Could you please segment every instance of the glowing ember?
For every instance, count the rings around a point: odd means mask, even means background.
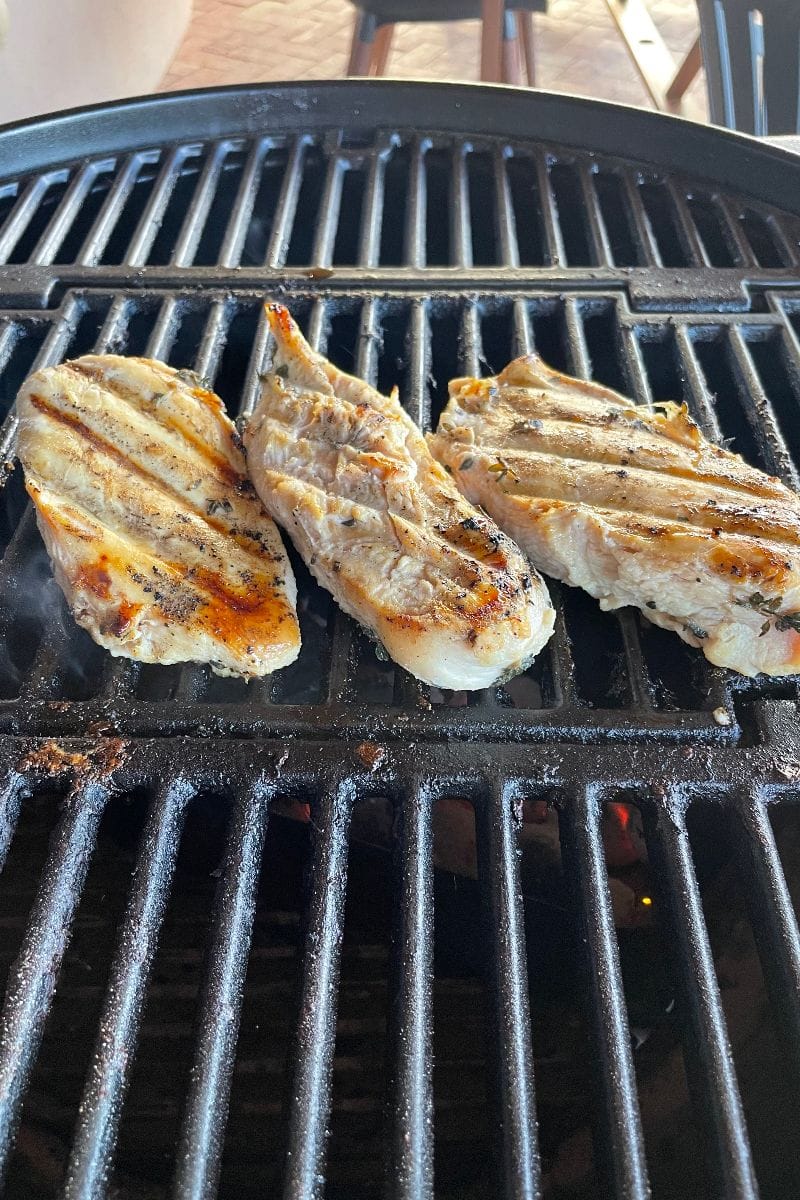
[[[619,825],[622,831],[627,831],[631,821],[632,815],[632,806],[621,803],[610,803],[609,807],[613,812],[619,822]]]

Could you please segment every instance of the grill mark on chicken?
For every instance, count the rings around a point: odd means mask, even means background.
[[[707,469],[694,470],[672,463],[650,463],[635,459],[638,453],[654,452],[647,448],[633,446],[623,449],[597,447],[597,454],[576,453],[573,445],[562,449],[551,445],[545,429],[532,431],[518,431],[515,436],[489,442],[482,440],[481,449],[485,454],[493,452],[507,456],[515,450],[524,451],[530,446],[532,434],[535,434],[536,448],[542,455],[588,465],[606,465],[633,471],[669,476],[679,480],[691,480],[693,484],[704,483],[711,488],[730,492],[734,495],[749,497],[753,495],[768,498],[781,497],[779,482],[772,477],[762,475],[760,479],[733,479],[729,473]],[[685,447],[666,438],[670,445]],[[552,425],[566,425],[561,421],[552,421]],[[596,428],[605,428],[600,421]],[[554,431],[554,438],[558,437],[558,431]]]
[[[715,503],[712,495],[697,505],[687,502],[687,516],[671,512],[668,505],[650,501],[647,513],[666,522],[678,531],[692,529],[706,534],[715,529],[726,534],[753,535],[767,541],[797,547],[797,533],[792,531],[792,522],[788,517],[782,527],[776,523],[782,514],[764,511],[764,506],[731,508]],[[565,481],[551,477],[526,486],[524,480],[505,482],[515,470],[526,471],[532,462],[537,462],[537,474],[547,476],[547,455],[532,450],[528,455],[513,456],[505,453],[503,457],[510,470],[498,486],[506,495],[560,501],[572,504],[587,504],[607,512],[628,514],[633,511],[623,495],[617,503],[605,497],[601,501],[568,494],[563,485]],[[493,446],[479,456],[482,461],[496,462],[501,452]],[[579,464],[580,460],[557,456],[561,462]],[[635,478],[635,470],[630,467],[625,469],[625,476]],[[617,475],[618,471],[608,471],[601,474],[602,479]],[[586,480],[587,491],[591,486],[591,480]],[[676,499],[672,502],[677,506],[681,502]]]
[[[163,427],[174,431],[194,449],[204,470],[208,471],[211,467],[218,473],[221,483],[235,486],[242,478],[222,456],[211,449],[188,423],[176,420],[172,414],[160,414],[160,423]],[[80,376],[102,383],[104,388],[138,414],[142,411],[135,401],[138,393],[127,387],[118,377],[111,375],[106,376],[91,365],[76,359],[62,365]],[[207,404],[213,411],[222,411],[221,406],[209,405],[207,398],[213,396],[207,389],[196,387],[191,389],[191,395]],[[167,374],[164,378],[165,387],[174,388],[174,382]]]
[[[701,648],[710,662],[749,674],[789,675],[800,670],[800,499],[779,481],[744,463],[741,458],[708,442],[681,405],[662,404],[658,413],[639,408],[614,393],[553,372],[532,355],[513,362],[494,379],[452,381],[449,403],[428,443],[472,501],[480,504],[518,541],[539,568],[596,596],[605,610],[635,605],[645,617]]]
[[[256,594],[249,598],[246,592],[226,586],[217,575],[200,565],[183,563],[165,559],[157,560],[156,580],[149,579],[126,562],[124,552],[116,556],[125,571],[151,595],[161,583],[164,572],[173,577],[164,587],[178,584],[198,594],[192,597],[183,595],[179,608],[176,597],[171,599],[158,596],[154,599],[166,616],[185,618],[194,609],[205,603],[209,608],[220,602],[237,613],[252,614],[261,611],[267,612],[268,605]],[[100,598],[110,599],[110,578],[107,569],[111,562],[109,554],[101,554],[97,563],[80,569],[82,581]],[[92,513],[73,498],[69,502],[72,514],[85,524],[94,524],[100,529],[100,524]],[[144,543],[127,535],[130,531],[112,530],[119,541],[129,546],[133,556],[139,557],[143,553]],[[41,490],[28,483],[27,488],[32,497],[40,500]]]
[[[29,397],[30,402],[36,409],[80,436],[97,451],[112,460],[122,472],[135,476],[147,485],[148,492],[155,492],[187,509],[206,526],[224,538],[232,537],[243,553],[257,561],[263,561],[263,548],[255,530],[249,533],[214,518],[206,509],[198,507],[187,500],[186,494],[170,486],[168,482],[132,459],[74,415],[47,403],[41,396],[32,393]],[[181,537],[190,544],[195,544],[185,529],[177,527],[171,531],[172,536]],[[68,481],[64,481],[63,486],[69,487]],[[237,480],[243,479],[237,475]]]
[[[275,385],[270,415],[263,418],[263,426],[275,446],[298,448],[306,444],[310,451],[308,458],[298,466],[298,474],[308,488],[338,499],[353,506],[353,515],[358,521],[367,512],[379,519],[393,515],[387,501],[382,506],[351,495],[343,488],[344,479],[336,472],[343,455],[353,454],[362,463],[370,462],[376,474],[374,491],[377,498],[387,499],[382,484],[387,474],[408,470],[410,479],[416,482],[417,474],[412,457],[399,464],[391,442],[392,436],[402,432],[404,447],[410,431],[417,439],[421,436],[416,429],[412,430],[394,414],[388,415],[364,403],[356,404],[339,397],[335,414],[308,400],[280,379]],[[502,548],[508,539],[495,527],[487,532],[471,517],[471,532],[487,537],[489,545],[482,554],[478,545],[479,537],[464,538],[464,520],[455,519],[446,529],[433,524],[428,529],[429,534],[464,558],[506,570],[508,559]],[[324,490],[317,482],[327,459],[313,454],[316,446],[323,448],[325,455],[336,455],[331,471],[326,473]],[[384,456],[368,455],[360,446],[361,442],[383,444]],[[449,485],[449,479],[436,463],[430,465],[439,483]],[[284,421],[293,416],[297,422],[302,416],[304,424],[288,433]],[[448,498],[444,493],[440,498],[445,504]],[[472,548],[464,544],[468,539]]]
[[[294,580],[275,527],[263,511],[247,478],[233,429],[218,398],[201,399],[173,369],[145,360],[107,356],[86,361],[89,372],[64,366],[37,371],[20,391],[20,453],[26,472],[26,482],[57,578],[80,624],[112,652],[150,662],[207,661],[218,674],[261,676],[295,658],[299,649]],[[188,421],[196,404],[194,431],[198,440],[205,430],[212,454],[204,456],[167,421],[166,404],[185,407]],[[120,404],[119,388],[105,387],[106,376],[127,371],[126,400]],[[152,405],[152,396],[164,385],[164,404]],[[231,456],[223,473],[215,465],[227,452]]]
[[[267,305],[267,315],[277,343],[276,364],[282,372],[264,375],[262,396],[244,434],[250,474],[269,512],[286,528],[315,577],[332,592],[339,604],[382,642],[393,659],[429,684],[457,689],[486,687],[524,668],[552,632],[553,616],[544,586],[509,539],[485,516],[466,502],[444,470],[431,458],[421,434],[401,407],[396,395],[384,397],[364,382],[344,374],[308,347],[285,308]]]
[[[500,570],[508,570],[509,560],[503,548],[508,539],[496,528],[486,533],[478,523],[472,526],[474,533],[484,535],[489,543],[485,553],[481,553],[477,538],[471,538],[472,548],[466,547],[463,535],[464,520],[456,521],[446,528],[428,527],[428,536],[439,545],[444,553],[455,552],[455,558],[493,566]],[[318,484],[310,470],[299,475],[305,487],[312,493],[318,493],[320,504],[330,497],[352,506],[347,518],[360,522],[369,514],[381,522],[387,518],[391,521],[402,514],[392,513],[388,506],[380,507],[361,498],[355,498],[336,485],[341,483],[334,472],[330,479],[326,479],[324,488]],[[300,436],[290,437],[274,419],[264,422],[265,427],[269,427],[271,439],[276,446],[283,444],[295,446],[307,442],[312,448],[315,440]],[[274,472],[271,476],[273,483],[279,482],[280,474]],[[383,494],[382,489],[376,484],[376,492]],[[457,571],[452,577],[456,581],[459,575]]]

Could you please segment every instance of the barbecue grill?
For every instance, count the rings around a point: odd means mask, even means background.
[[[75,627],[56,592],[17,468],[0,492],[0,853],[0,950],[9,973],[0,1029],[0,1153],[8,1197],[132,1197],[455,1197],[784,1197],[800,1193],[795,1089],[800,1083],[800,943],[791,895],[800,880],[798,680],[751,681],[717,670],[673,636],[556,585],[557,633],[523,681],[471,695],[427,689],[385,661],[297,563],[303,648],[299,662],[261,683],[216,678],[205,669],[150,667],[110,658]],[[619,388],[643,404],[683,398],[705,432],[796,487],[800,462],[800,158],[736,135],[595,102],[501,89],[379,82],[276,86],[175,95],[78,112],[0,131],[0,386],[3,460],[12,456],[15,391],[30,369],[93,350],[155,355],[208,377],[233,414],[251,410],[269,347],[261,298],[282,298],[317,348],[386,390],[396,382],[407,409],[426,428],[437,420],[450,376],[487,373],[534,346],[553,365]],[[649,926],[616,930],[602,830],[611,805],[642,812],[652,879]],[[522,901],[517,840],[520,805],[535,799],[557,811],[562,869],[555,891]],[[474,812],[478,881],[434,867],[436,806],[455,796]],[[389,813],[390,850],[350,836],[361,812]],[[307,825],[283,816],[290,805],[309,805]]]

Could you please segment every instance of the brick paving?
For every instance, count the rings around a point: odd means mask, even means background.
[[[194,15],[184,40],[162,84],[166,90],[246,82],[335,78],[345,74],[354,10],[347,0],[194,0]],[[649,98],[631,62],[603,0],[551,0],[548,14],[534,14],[538,86],[652,108]],[[441,24],[400,25],[396,33],[386,73],[393,77],[475,81],[479,78],[479,25],[476,21]],[[648,0],[648,7],[668,47],[677,58],[685,54],[697,32],[695,0]],[[707,118],[704,88],[700,77],[686,96],[683,114],[699,121]]]

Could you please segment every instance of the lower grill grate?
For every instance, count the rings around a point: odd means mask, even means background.
[[[647,1141],[665,1194],[756,1195],[744,1116],[726,1029],[768,1036],[764,1056],[755,1066],[738,1041],[733,1054],[747,1065],[745,1097],[772,1089],[772,1146],[790,1119],[798,1027],[796,931],[767,803],[746,790],[710,805],[709,782],[692,785],[694,801],[637,788],[651,855],[656,918],[646,937],[658,939],[661,962],[656,1006],[627,980],[638,951],[616,933],[602,831],[611,782],[569,792],[557,778],[546,793],[559,798],[566,908],[554,916],[533,901],[523,917],[512,798],[537,786],[505,760],[495,770],[514,782],[493,786],[477,769],[449,779],[440,754],[417,787],[391,785],[411,776],[408,751],[391,755],[388,785],[356,774],[315,799],[311,789],[343,764],[341,752],[328,752],[311,766],[304,751],[289,754],[274,782],[278,750],[241,755],[234,795],[212,782],[222,749],[209,742],[196,771],[147,798],[140,765],[178,776],[173,756],[143,743],[118,772],[120,796],[110,801],[98,785],[85,785],[58,815],[52,792],[25,801],[6,876],[4,956],[17,954],[3,1016],[4,1118],[10,1122],[28,1084],[21,1140],[9,1163],[8,1196],[52,1195],[65,1177],[67,1196],[97,1195],[117,1137],[116,1184],[122,1195],[158,1195],[174,1173],[176,1195],[252,1195],[284,1185],[289,1194],[315,1195],[328,1139],[328,1194],[379,1195],[386,1177],[394,1194],[423,1195],[432,1187],[435,1128],[438,1195],[558,1193],[559,1175],[578,1193],[647,1195]],[[724,840],[737,887],[736,981],[719,977],[709,939],[719,933],[718,909],[728,897],[700,884],[696,866],[698,810],[717,841]],[[435,874],[431,830],[438,796],[468,795],[475,811],[480,883]],[[353,806],[379,787],[396,813],[394,923],[386,855],[347,840]],[[661,1104],[688,1108],[694,1100],[694,1128],[665,1178]],[[313,831],[269,813],[272,796],[310,798]],[[660,1022],[633,1059],[625,998]],[[767,1156],[768,1196],[794,1184],[797,1164],[786,1154],[778,1166]],[[797,823],[778,821],[781,845],[796,848]],[[301,925],[304,873],[311,868],[307,924]],[[35,896],[31,867],[44,858],[43,885]],[[743,1014],[719,984],[756,1006]],[[94,1051],[84,1039],[87,1018],[98,1027]],[[683,1041],[689,1091],[682,1082],[677,1038]],[[751,924],[757,940],[743,950],[743,928]],[[664,1088],[649,1094],[650,1070]],[[543,974],[527,978],[529,956]],[[230,1133],[222,1137],[230,1092]],[[763,774],[763,757],[747,767]]]
[[[8,979],[0,1023],[0,1168],[9,1200],[286,1196],[292,1200],[467,1197],[779,1198],[800,1193],[800,1163],[793,1124],[800,1084],[800,870],[798,680],[739,680],[627,611],[604,615],[586,596],[554,585],[557,633],[532,669],[504,686],[474,695],[426,688],[384,661],[297,563],[303,650],[295,665],[252,686],[193,667],[160,669],[109,658],[75,627],[56,590],[17,469],[0,490],[0,955]],[[425,428],[436,422],[453,375],[486,374],[533,347],[555,366],[620,389],[644,404],[682,398],[705,431],[797,488],[800,462],[799,164],[729,135],[563,98],[466,89],[356,85],[221,92],[64,118],[61,124],[0,132],[13,172],[0,181],[0,411],[3,460],[13,451],[15,392],[30,369],[93,350],[152,355],[205,375],[235,415],[251,410],[268,349],[263,294],[282,297],[317,348],[385,390],[397,383],[408,410]],[[651,163],[620,158],[631,144],[646,146]]]

